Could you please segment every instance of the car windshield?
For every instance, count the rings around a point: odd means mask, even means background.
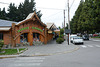
[[[71,36],[71,38],[78,37],[76,36]]]
[[[74,37],[74,39],[83,39],[80,37]]]

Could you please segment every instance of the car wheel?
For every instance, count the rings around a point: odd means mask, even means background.
[[[72,41],[71,42],[72,44]]]
[[[72,42],[73,44],[73,41]]]
[[[83,42],[82,44],[84,44]]]

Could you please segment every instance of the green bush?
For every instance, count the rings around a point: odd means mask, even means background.
[[[64,34],[64,29],[60,29],[60,35]]]
[[[100,33],[98,36],[100,37]]]
[[[59,38],[64,38],[64,37],[63,33],[62,35],[59,35]]]
[[[62,38],[57,38],[56,42],[60,44],[65,41],[64,40],[63,38]]]
[[[4,42],[3,40],[0,40],[0,53],[1,51],[2,46],[3,48]]]

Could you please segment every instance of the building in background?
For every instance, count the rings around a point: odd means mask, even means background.
[[[24,20],[20,22],[15,22],[4,20],[0,20],[0,39],[4,40],[4,44],[6,45],[10,44],[14,47],[17,45],[15,44],[20,44],[24,42],[24,41],[29,42],[30,46],[34,45],[33,44],[33,41],[36,40],[40,41],[45,44],[47,44],[48,41],[52,40],[55,34],[54,31],[56,28],[57,27],[53,24],[47,24],[47,25],[42,22],[41,21],[38,17],[35,12],[34,13],[30,13],[25,20]]]

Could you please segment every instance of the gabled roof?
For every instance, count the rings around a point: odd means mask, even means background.
[[[57,29],[57,28],[54,23],[48,23],[46,24],[48,29],[53,28]]]
[[[13,22],[14,23],[16,24],[17,22],[5,20],[0,19],[0,27],[11,27]]]
[[[30,13],[26,18],[25,20],[21,21],[15,25],[19,25],[24,23],[30,20],[33,20],[34,16],[35,16],[40,23],[44,26],[47,26],[42,22],[41,21],[38,17],[35,11],[34,13]]]
[[[35,13],[31,13],[25,18],[28,19],[32,18],[32,17],[34,14]]]

